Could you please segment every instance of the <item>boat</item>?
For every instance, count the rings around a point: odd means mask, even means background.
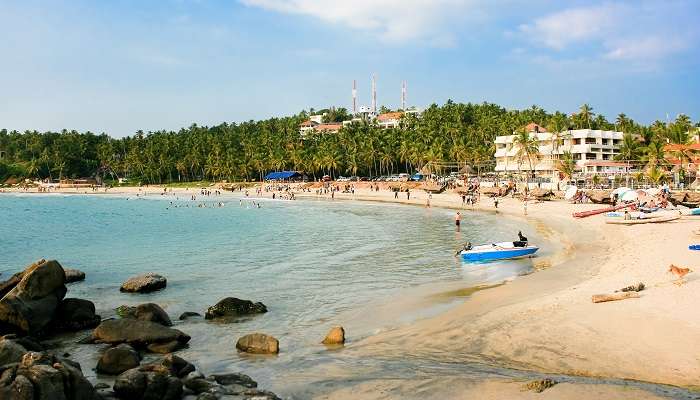
[[[694,216],[700,216],[700,208],[693,208],[691,209],[687,209],[682,211],[683,215]]]
[[[630,207],[635,207],[635,203],[627,203],[629,204],[624,204],[616,206],[606,208],[574,213],[572,214],[574,218],[583,218],[594,215],[611,212]]]
[[[500,243],[487,244],[474,246],[468,250],[462,250],[460,254],[465,261],[489,261],[510,259],[528,256],[532,255],[539,250],[539,247],[531,245],[519,246],[515,246],[515,242],[498,242]]]
[[[607,224],[632,225],[641,224],[652,223],[656,223],[667,222],[679,219],[681,217],[678,215],[671,215],[667,216],[659,216],[651,218],[635,219],[626,220],[622,219],[616,219],[618,218],[606,220]]]
[[[689,245],[689,250],[696,250],[696,251],[700,250],[700,244],[696,244],[694,245]]]

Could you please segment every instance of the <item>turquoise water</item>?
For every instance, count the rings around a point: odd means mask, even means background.
[[[57,259],[63,266],[85,270],[87,281],[70,285],[68,296],[92,300],[103,317],[113,316],[115,306],[155,301],[168,312],[178,328],[192,336],[190,347],[181,353],[207,373],[243,370],[266,386],[284,392],[285,371],[335,356],[318,344],[331,326],[344,325],[351,343],[361,338],[441,311],[464,299],[431,300],[438,291],[498,282],[532,271],[531,260],[489,265],[466,266],[453,256],[455,249],[466,240],[478,243],[513,239],[520,228],[532,240],[538,239],[532,228],[495,215],[467,213],[460,233],[453,226],[454,211],[374,203],[316,200],[279,201],[261,200],[261,208],[253,207],[250,201],[227,196],[208,198],[206,208],[195,207],[201,203],[157,195],[146,198],[99,195],[0,195],[0,271],[4,278],[40,258]],[[227,295],[265,303],[270,312],[238,323],[224,324],[195,319],[182,322],[176,320],[183,311],[203,311]],[[281,342],[281,354],[276,357],[249,357],[237,354],[234,345],[238,337],[258,330],[276,336]],[[130,276],[146,272],[157,272],[168,278],[167,289],[148,295],[120,294],[119,285]],[[99,346],[68,344],[67,347],[93,379]],[[221,200],[223,207],[210,207]]]

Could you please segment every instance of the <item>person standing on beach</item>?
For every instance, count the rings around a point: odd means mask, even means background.
[[[395,193],[395,197],[393,198],[398,199],[398,190],[396,190]]]
[[[456,228],[459,232],[460,229],[461,221],[461,214],[458,210],[455,215],[455,224]]]
[[[406,191],[407,200],[410,200],[410,191],[408,188]]]
[[[494,205],[497,210],[498,207],[498,202],[499,204],[498,198],[494,198]]]

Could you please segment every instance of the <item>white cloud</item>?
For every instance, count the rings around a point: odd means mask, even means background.
[[[622,6],[610,5],[597,6],[568,9],[536,19],[532,24],[525,24],[520,26],[520,30],[535,41],[557,50],[561,50],[573,43],[604,37],[606,33],[614,29],[622,10]]]
[[[416,40],[439,46],[451,46],[455,41],[454,30],[457,18],[466,19],[480,13],[473,5],[477,0],[357,0],[352,1],[342,0],[239,0],[246,5],[284,13],[312,16],[327,23],[341,25],[360,31],[370,32],[387,42],[408,42]]]
[[[582,46],[589,46],[588,50],[597,53],[596,57],[611,60],[644,61],[654,62],[687,49],[690,41],[695,34],[691,26],[681,22],[686,17],[676,12],[669,12],[665,2],[648,2],[643,6],[607,3],[593,6],[572,8],[552,13],[535,19],[532,23],[524,24],[519,27],[519,33],[528,41],[559,52],[570,50],[580,50]]]

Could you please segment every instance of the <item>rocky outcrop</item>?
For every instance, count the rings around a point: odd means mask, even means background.
[[[76,331],[94,328],[100,323],[101,317],[95,314],[95,307],[93,303],[87,300],[74,298],[66,298],[61,301],[55,312],[54,318],[51,323],[51,328],[55,330],[64,331]]]
[[[7,364],[16,363],[20,362],[24,354],[27,353],[27,349],[15,340],[10,339],[8,334],[8,337],[3,337],[0,341],[0,366]]]
[[[156,291],[165,288],[167,284],[167,279],[159,274],[151,273],[135,276],[130,278],[122,284],[119,291],[126,292],[146,293]]]
[[[274,337],[261,333],[253,333],[242,337],[236,342],[236,347],[239,351],[256,354],[275,354],[279,353],[279,341]]]
[[[257,383],[246,375],[242,374],[234,373],[205,377],[195,372],[182,381],[187,389],[197,395],[196,400],[241,399],[278,400],[280,399],[272,392],[257,389]]]
[[[267,312],[267,307],[261,302],[254,303],[249,300],[243,300],[232,297],[228,297],[223,299],[213,306],[208,308],[205,314],[205,319],[234,318],[240,316]]]
[[[57,357],[49,353],[26,352],[19,363],[7,364],[1,367],[2,373],[0,380],[0,399],[52,400],[56,399],[79,400],[99,400],[96,391],[87,379],[83,376],[80,365],[69,360]]]
[[[325,338],[322,342],[322,344],[329,345],[343,345],[345,342],[345,332],[343,327],[339,326],[332,328],[328,333]]]
[[[169,346],[170,351],[176,350],[185,346],[191,337],[176,329],[166,327],[155,322],[130,319],[104,320],[94,331],[92,337],[93,341],[112,344],[128,343],[137,348],[145,348],[150,351],[153,351],[153,346]]]
[[[194,317],[198,317],[202,315],[196,312],[184,312],[179,316],[179,320],[185,320]]]
[[[155,322],[165,326],[172,326],[172,321],[166,312],[158,305],[154,303],[144,303],[134,307],[126,306],[120,306],[117,310],[118,314],[123,318],[131,318],[146,321]]]
[[[129,400],[140,400],[144,399],[153,400],[178,400],[182,397],[183,391],[183,386],[181,381],[177,378],[165,373],[149,371],[143,371],[139,368],[135,368],[126,371],[118,376],[115,381],[113,387],[115,395],[120,399]]]
[[[140,364],[141,358],[138,352],[133,349],[129,344],[119,344],[121,345],[107,349],[100,358],[96,367],[96,372],[109,375],[118,375],[130,369],[137,368]]]
[[[64,269],[66,279],[66,283],[71,283],[75,282],[82,281],[85,279],[85,273],[79,270],[66,268],[67,269]]]
[[[48,261],[42,260],[26,268],[20,280],[0,301],[0,332],[11,333],[33,334],[38,333],[53,319],[54,313],[66,293],[64,270],[58,262],[54,260]]]
[[[0,298],[4,297],[8,293],[20,282],[23,277],[25,272],[21,270],[21,272],[16,273],[11,277],[7,280],[1,283],[0,284]]]

